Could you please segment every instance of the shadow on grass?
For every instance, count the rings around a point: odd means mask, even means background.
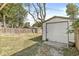
[[[42,37],[43,36],[37,36],[39,37],[35,37],[31,39],[30,40],[34,41],[40,43],[38,42],[43,42]]]
[[[74,47],[70,47],[68,48],[64,48],[63,51],[64,56],[79,56],[79,51]]]
[[[36,37],[29,40],[36,41],[37,43],[33,45],[22,50],[10,56],[35,56],[37,53],[40,45],[43,41],[42,40],[42,36],[37,36],[39,37]],[[27,43],[27,42],[26,41],[26,43]]]

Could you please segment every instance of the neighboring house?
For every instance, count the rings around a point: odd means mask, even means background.
[[[26,22],[24,25],[24,28],[30,28],[30,22]]]
[[[38,28],[36,27],[31,27],[31,29],[33,33],[37,33],[38,32]]]
[[[67,33],[69,27],[70,30],[70,24],[71,26],[72,22],[68,17],[57,16],[53,16],[55,17],[50,18],[43,23],[43,40],[53,41],[63,43],[69,43],[69,41],[72,42],[74,42],[74,33]]]

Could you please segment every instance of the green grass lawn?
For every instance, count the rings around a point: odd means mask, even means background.
[[[41,39],[41,38],[38,39],[38,37],[41,35],[39,34],[27,33],[29,34],[24,34],[21,36],[18,35],[18,37],[6,36],[0,36],[0,55],[4,56],[11,55],[15,54],[27,48],[28,49],[30,49],[28,48],[38,44],[39,43],[37,42],[42,40],[38,40]]]

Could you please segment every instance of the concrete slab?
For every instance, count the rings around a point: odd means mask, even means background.
[[[67,44],[66,43],[62,43],[51,41],[45,41],[44,44],[47,44],[53,46],[51,47],[62,48],[67,48]]]

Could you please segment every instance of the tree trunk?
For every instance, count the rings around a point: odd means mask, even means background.
[[[5,15],[3,15],[3,22],[4,28],[6,28],[6,24]]]
[[[13,25],[12,23],[12,27],[13,29]]]

